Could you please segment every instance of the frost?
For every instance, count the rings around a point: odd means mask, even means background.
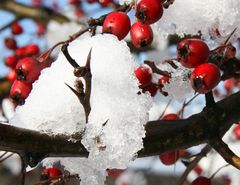
[[[183,36],[183,34],[197,34],[200,30],[204,37],[208,37],[210,35],[216,38],[217,36],[216,29],[222,37],[228,36],[234,29],[240,25],[240,1],[236,0],[179,0],[175,0],[173,4],[168,9],[164,11],[163,17],[157,22],[155,26],[159,28],[162,33],[162,36],[166,36],[169,34],[173,34],[175,33]],[[236,30],[235,38],[240,37],[240,29]]]
[[[119,4],[121,5],[125,4],[129,4],[133,2],[135,0],[119,0]]]
[[[137,80],[134,76],[134,70],[139,66],[132,56],[125,41],[120,41],[114,36],[107,34],[105,35],[98,35],[93,37],[85,36],[75,41],[70,44],[68,50],[70,54],[76,61],[81,66],[85,65],[88,53],[92,47],[91,62],[92,81],[91,102],[91,110],[88,124],[84,123],[85,118],[83,109],[77,98],[68,88],[65,84],[66,83],[73,87],[76,79],[73,75],[73,68],[66,60],[62,53],[60,54],[56,62],[49,68],[43,70],[39,80],[33,84],[33,89],[23,106],[18,107],[14,116],[10,121],[12,125],[23,127],[30,129],[45,131],[45,132],[71,134],[75,132],[85,130],[82,142],[90,153],[88,159],[68,158],[60,161],[75,173],[81,173],[82,179],[81,184],[103,184],[105,177],[105,169],[110,168],[125,168],[128,163],[133,160],[137,153],[143,146],[142,138],[145,137],[145,132],[144,125],[149,119],[148,112],[152,103],[152,99],[149,95],[145,94],[138,95],[139,89]],[[82,165],[87,167],[82,169]]]
[[[177,63],[178,67],[175,71],[172,67],[171,70],[170,70],[167,64],[161,65],[160,69],[162,69],[164,68],[162,67],[167,65],[164,70],[167,70],[168,72],[172,72],[171,75],[171,79],[170,77],[169,83],[166,83],[163,88],[163,91],[168,92],[168,95],[174,99],[179,101],[183,101],[188,97],[194,93],[194,91],[192,87],[190,82],[189,75],[191,72],[191,70],[184,67],[176,61],[175,62],[176,65]]]

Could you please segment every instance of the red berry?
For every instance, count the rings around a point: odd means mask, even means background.
[[[122,12],[113,12],[109,14],[108,14],[105,19],[103,24],[102,31],[104,33],[109,33],[113,34],[118,37],[119,40],[121,40],[127,35],[129,31],[131,26],[130,24],[130,20],[127,14],[126,14]]]
[[[208,63],[204,63],[196,67],[192,72],[190,77],[192,86],[195,91],[202,94],[207,93],[217,86],[217,85],[220,81],[221,77],[220,70],[215,64]]]
[[[197,164],[193,170],[199,175],[201,175],[201,174],[203,171],[201,167],[199,167],[201,166]]]
[[[98,2],[98,0],[87,0],[87,2],[91,4],[94,3]]]
[[[35,55],[37,55],[38,54],[40,50],[38,46],[39,45],[34,44],[30,44],[26,46],[26,55],[30,56]]]
[[[99,2],[101,5],[101,6],[105,7],[109,5],[110,3],[114,3],[114,1],[112,0],[99,0]]]
[[[166,76],[164,76],[159,79],[159,84],[165,85],[163,84],[169,83],[169,80],[170,78]]]
[[[151,83],[146,86],[140,86],[141,89],[142,87],[143,93],[148,92],[149,92],[152,97],[156,95],[158,89],[156,84],[152,83]]]
[[[6,66],[11,67],[9,68],[15,69],[16,65],[18,61],[18,58],[14,55],[6,57],[4,61]]]
[[[80,0],[68,0],[68,3],[72,5],[80,5],[81,1],[80,3]]]
[[[15,70],[10,70],[7,75],[6,77],[8,81],[13,82],[16,80],[16,74]]]
[[[184,39],[186,40],[182,40],[178,45],[177,50],[177,56],[179,61],[184,67],[191,68],[197,67],[199,65],[203,63],[208,59],[210,52],[210,51],[206,43],[199,39]]]
[[[179,157],[179,156],[178,152],[172,151],[174,152],[167,152],[160,155],[159,157],[162,163],[166,165],[170,165],[175,164]]]
[[[197,178],[190,184],[193,185],[211,185],[211,180],[208,178],[201,176]]]
[[[167,114],[161,119],[164,120],[178,120],[179,118],[177,114],[176,114],[170,113],[172,114]]]
[[[34,6],[41,6],[42,2],[42,0],[32,0],[33,7]]]
[[[27,55],[26,52],[26,47],[21,47],[17,49],[16,49],[15,53],[18,58],[23,58]]]
[[[235,135],[236,139],[240,140],[240,124],[238,124],[234,127],[233,131],[234,135]]]
[[[124,172],[124,170],[122,169],[106,169],[106,171],[109,177],[113,180],[117,179],[117,178],[120,174]]]
[[[150,26],[145,24],[139,23],[141,22],[137,22],[132,25],[130,32],[132,44],[137,48],[144,48],[150,45],[152,45],[151,44],[153,40],[153,32]]]
[[[19,61],[16,67],[17,79],[22,81],[26,83],[32,83],[36,80],[37,80],[39,76],[41,71],[41,67],[40,62],[36,59],[31,57],[27,57]]]
[[[228,93],[232,93],[235,83],[235,79],[233,78],[229,79],[228,79],[224,81],[224,87],[227,92]]]
[[[17,48],[17,43],[15,39],[8,37],[6,38],[4,39],[6,40],[4,40],[6,48],[13,50],[16,50]]]
[[[141,66],[137,68],[134,72],[136,77],[140,83],[141,85],[145,85],[150,83],[152,79],[152,72],[150,68],[146,66]]]
[[[159,20],[162,17],[163,13],[163,9],[161,0],[142,0],[138,3],[136,13],[136,17],[139,19],[137,20],[145,24],[152,24]]]
[[[46,25],[44,23],[38,22],[36,26],[37,26],[37,36],[41,36],[45,34],[46,30]]]
[[[14,22],[11,26],[11,28],[12,34],[17,35],[21,34],[23,32],[23,28],[22,27],[18,22]]]
[[[236,48],[231,44],[227,46],[225,52],[225,57],[228,58],[232,58],[236,56]]]
[[[15,104],[19,105],[23,105],[25,103],[25,99],[27,98],[30,93],[32,89],[32,84],[28,84],[17,80],[15,80],[11,88],[10,92],[10,96]]]
[[[41,180],[45,180],[52,179],[56,178],[62,175],[62,173],[58,168],[54,168],[55,167],[51,168],[45,168],[42,172],[41,176]]]

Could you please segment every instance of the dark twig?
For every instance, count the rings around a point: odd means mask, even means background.
[[[0,28],[0,32],[1,32],[10,27],[11,27],[12,24],[17,21],[21,20],[22,19],[18,17],[16,18],[2,27]]]
[[[171,77],[170,76],[169,72],[165,71],[163,71],[157,67],[153,61],[150,61],[146,60],[145,59],[144,64],[146,64],[152,69],[153,73],[159,74],[167,77]]]
[[[226,143],[223,142],[222,139],[218,138],[214,139],[212,139],[209,144],[222,156],[225,161],[238,169],[240,169],[240,158],[232,151],[231,150]]]
[[[6,157],[2,157],[1,159],[0,162],[1,163],[7,159],[14,155],[14,153],[12,153],[8,154]]]
[[[158,120],[161,120],[164,115],[165,114],[167,109],[171,103],[172,101],[172,99],[170,99],[164,109],[161,115],[159,116]]]
[[[207,157],[206,156],[211,150],[212,149],[211,146],[207,145],[201,150],[202,151],[198,154],[194,156],[197,156],[190,162],[188,164],[186,169],[182,175],[180,179],[178,184],[180,185],[184,185],[183,184],[185,181],[188,175],[200,161],[203,157]]]

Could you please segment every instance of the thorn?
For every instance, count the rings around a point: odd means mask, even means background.
[[[68,48],[69,44],[64,44],[63,46],[62,44],[61,50],[68,61],[74,68],[80,68],[80,67],[76,61],[71,57],[68,51]]]
[[[80,93],[73,88],[69,85],[66,83],[65,84],[78,98],[80,97]]]
[[[109,120],[108,118],[103,124],[103,127],[106,125]]]
[[[227,45],[228,42],[234,33],[236,32],[237,28],[237,26],[231,33],[228,37],[224,43],[224,45]]]
[[[86,67],[88,67],[90,70],[90,64],[91,58],[92,48],[91,48],[88,54],[87,58]]]

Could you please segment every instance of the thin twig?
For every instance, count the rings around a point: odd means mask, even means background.
[[[225,161],[233,166],[238,169],[240,169],[240,159],[228,146],[222,139],[218,138],[214,139],[212,139],[209,144],[222,156]]]
[[[189,163],[188,164],[187,168],[186,169],[180,179],[178,184],[181,185],[184,183],[188,175],[194,168],[199,162],[202,158],[206,156],[211,150],[212,149],[210,145],[206,145],[201,151],[199,154],[197,154],[195,158]]]

